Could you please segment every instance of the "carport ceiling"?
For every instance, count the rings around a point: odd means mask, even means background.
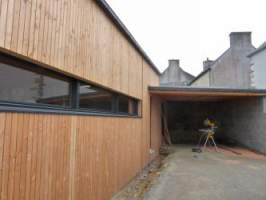
[[[266,90],[250,89],[240,89],[218,88],[209,88],[187,87],[149,87],[150,94],[153,96],[157,96],[161,97],[165,100],[182,101],[220,101],[233,99],[246,98],[261,97],[266,96]]]

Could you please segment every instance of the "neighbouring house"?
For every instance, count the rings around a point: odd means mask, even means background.
[[[251,32],[232,32],[230,35],[230,48],[225,51],[220,57],[213,61],[207,59],[204,63],[204,71],[198,76],[189,84],[192,86],[201,86],[232,88],[251,88],[250,71],[250,62],[247,56],[249,54],[255,50],[255,48],[252,44],[251,39]]]
[[[180,66],[180,61],[175,59],[171,59],[173,60],[169,60],[169,65],[167,69],[161,74],[160,79],[160,85],[163,86],[172,86],[170,87],[179,86],[184,86],[191,82],[195,77],[182,69]]]
[[[261,89],[265,89],[266,87],[266,42],[265,42],[254,51],[250,54],[248,56],[250,59],[250,70],[251,86],[252,88]]]

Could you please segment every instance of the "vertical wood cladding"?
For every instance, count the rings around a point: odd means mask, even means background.
[[[12,0],[1,0],[0,5],[0,47],[20,55],[27,57],[44,64],[54,69],[69,73],[104,86],[138,98],[142,98],[141,88],[142,78],[141,69],[143,58],[127,40],[96,3],[94,0]]]
[[[34,200],[38,199],[53,200],[106,200],[134,177],[150,160],[149,148],[155,148],[158,153],[158,142],[152,143],[150,137],[158,137],[155,141],[159,140],[158,130],[153,134],[156,115],[151,119],[150,96],[148,92],[148,86],[158,86],[159,78],[142,57],[119,31],[93,0],[0,0],[0,48],[43,63],[52,68],[104,86],[140,99],[142,103],[142,118],[93,117],[44,114],[14,113],[0,113],[0,200]]]
[[[55,199],[60,199],[64,200],[69,199],[77,200],[88,199],[101,200],[108,199],[110,195],[116,192],[132,179],[149,161],[148,154],[150,148],[148,138],[149,133],[142,131],[142,127],[146,123],[142,123],[142,119],[99,117],[54,115],[42,114],[10,113],[0,113],[0,165],[1,169],[0,178],[0,188],[1,200],[7,200],[12,199],[16,200]]]

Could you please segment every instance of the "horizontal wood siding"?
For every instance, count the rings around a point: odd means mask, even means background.
[[[50,68],[65,72],[87,80],[138,98],[142,98],[141,89],[142,75],[140,71],[142,61],[142,57],[116,27],[97,4],[94,0],[26,0],[3,0],[0,4],[0,48],[4,49],[45,64]]]

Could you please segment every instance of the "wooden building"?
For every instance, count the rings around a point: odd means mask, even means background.
[[[104,0],[0,0],[0,6],[0,123],[0,200],[7,200],[89,200],[106,200],[126,184],[157,155],[161,140],[160,105],[160,98],[151,98],[148,91],[148,86],[159,86],[159,72],[151,61]],[[156,152],[151,154],[151,148]]]

